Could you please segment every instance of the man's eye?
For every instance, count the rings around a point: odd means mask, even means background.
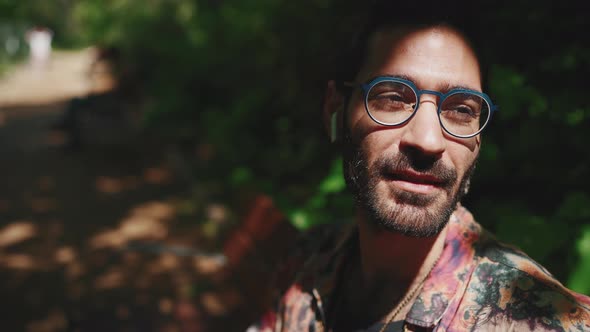
[[[405,111],[412,108],[405,100],[402,94],[395,93],[391,93],[383,93],[372,96],[369,100],[368,106],[370,111],[377,112],[392,112]]]
[[[448,106],[443,109],[442,114],[444,117],[454,121],[468,122],[478,118],[479,112],[470,107],[466,105],[451,105],[453,106]]]
[[[454,111],[465,115],[474,116],[475,116],[475,112],[469,107],[465,105],[459,105],[452,110]]]
[[[395,93],[383,93],[372,97],[374,98],[372,99],[380,100],[378,99],[384,100],[397,101],[401,102],[403,101],[403,97],[399,94]]]

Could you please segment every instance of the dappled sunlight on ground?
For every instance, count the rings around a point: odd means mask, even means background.
[[[1,229],[0,230],[0,247],[6,247],[20,242],[28,239],[36,235],[36,227],[33,223],[29,222],[21,221],[10,223]]]
[[[172,176],[169,170],[162,167],[149,167],[143,171],[142,177],[132,175],[124,177],[100,176],[96,178],[96,190],[102,193],[113,194],[136,189],[145,184],[165,184],[170,183]]]
[[[39,267],[39,264],[35,260],[32,255],[24,254],[4,254],[0,256],[0,266],[10,269],[21,270],[31,270]]]
[[[240,286],[236,274],[228,265],[222,241],[236,219],[235,213],[225,205],[207,201],[207,196],[200,194],[201,201],[194,202],[189,182],[181,176],[165,147],[140,139],[122,144],[99,145],[87,144],[75,151],[64,148],[67,138],[57,136],[52,127],[63,115],[66,103],[62,101],[81,92],[84,85],[72,87],[72,82],[81,77],[81,67],[87,62],[88,49],[79,53],[55,54],[50,70],[24,90],[17,88],[34,77],[24,69],[17,69],[0,83],[0,209],[0,312],[10,312],[10,318],[3,317],[3,327],[13,331],[180,331],[231,330],[244,327],[244,313],[252,314],[253,307]],[[59,67],[67,63],[72,65],[63,75],[64,87],[54,81],[50,86],[43,79],[58,79]],[[36,88],[39,96],[28,98]]]
[[[109,230],[98,233],[89,239],[89,244],[92,249],[109,248],[120,248],[129,241],[138,240],[160,240],[165,239],[168,234],[168,228],[165,222],[174,216],[172,207],[164,203],[153,202],[134,208],[131,212],[119,225],[116,229]]]
[[[63,311],[58,309],[53,309],[42,319],[28,323],[26,327],[27,331],[43,332],[47,332],[65,330],[67,327],[67,319]]]

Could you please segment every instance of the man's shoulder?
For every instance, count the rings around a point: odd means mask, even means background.
[[[478,261],[478,268],[482,268],[486,267],[500,274],[516,275],[522,273],[542,284],[551,285],[557,284],[562,285],[553,276],[549,271],[517,247],[502,242],[496,239],[492,234],[487,231],[482,229],[479,240],[474,245],[474,247]]]
[[[551,330],[584,331],[590,330],[590,298],[567,289],[542,266],[517,248],[500,242],[483,230],[479,239],[474,245],[476,262],[462,300],[463,304],[462,320],[471,320],[477,326],[511,326],[533,330]]]

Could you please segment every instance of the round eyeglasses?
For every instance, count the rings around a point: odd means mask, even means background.
[[[492,114],[497,108],[485,93],[467,89],[453,89],[445,93],[429,90],[419,90],[413,82],[404,79],[388,77],[377,77],[367,84],[360,84],[364,95],[365,108],[370,118],[381,125],[390,126],[400,126],[409,121],[418,109],[421,95],[426,94],[432,94],[438,96],[437,111],[441,127],[449,134],[458,138],[468,138],[478,135],[488,123]],[[353,83],[345,82],[345,86],[353,87],[358,85]]]

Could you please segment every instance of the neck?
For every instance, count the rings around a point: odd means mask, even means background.
[[[344,298],[341,312],[334,317],[334,331],[344,327],[349,331],[353,327],[358,329],[363,328],[378,320],[385,322],[404,319],[411,306],[402,303],[412,303],[418,294],[418,290],[438,259],[443,249],[446,228],[436,236],[425,238],[419,238],[406,236],[398,233],[375,229],[362,215],[357,214],[357,218],[359,241],[359,250],[352,259],[345,283],[346,294]]]
[[[429,269],[439,256],[443,246],[446,228],[439,234],[432,237],[420,238],[408,236],[398,233],[375,228],[361,215],[357,215],[357,221],[359,228],[360,260],[363,284],[369,287],[373,287],[381,281],[392,283],[393,280],[399,287],[398,291],[404,292],[414,281],[423,279],[429,273]]]

